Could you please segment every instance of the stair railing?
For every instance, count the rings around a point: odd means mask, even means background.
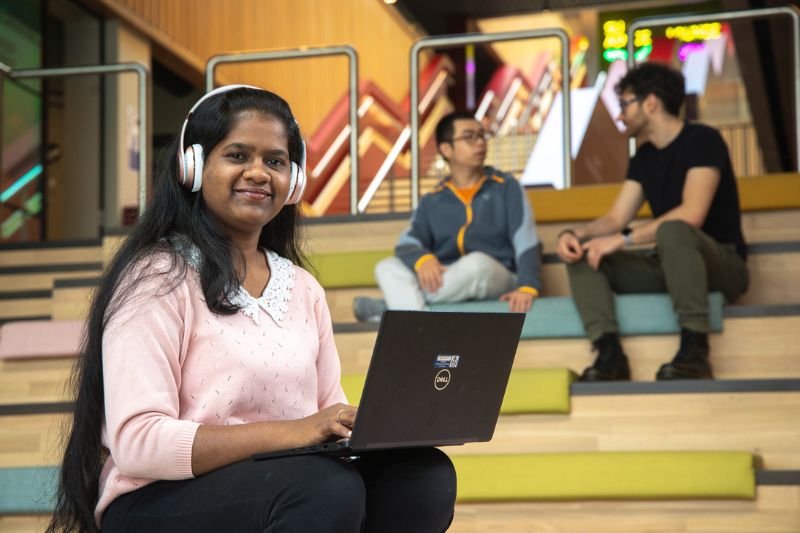
[[[358,178],[358,59],[356,50],[352,46],[346,45],[314,48],[304,47],[291,49],[268,51],[239,52],[214,56],[206,63],[206,91],[212,90],[215,84],[214,71],[219,64],[294,59],[304,59],[325,56],[344,55],[348,57],[349,85],[349,125],[351,173],[350,178],[350,210],[352,215],[357,214]]]
[[[419,200],[419,161],[420,157],[419,136],[419,115],[418,111],[419,93],[419,55],[422,50],[429,48],[449,48],[473,44],[484,44],[516,40],[547,38],[558,38],[561,43],[561,65],[562,77],[563,163],[566,188],[571,185],[572,171],[570,148],[571,144],[569,66],[569,40],[565,30],[558,28],[485,34],[477,33],[457,34],[423,38],[415,42],[410,51],[410,93],[411,97],[410,114],[411,160],[411,208],[416,210]]]

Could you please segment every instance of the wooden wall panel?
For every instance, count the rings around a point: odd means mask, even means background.
[[[103,0],[114,4],[160,31],[176,44],[190,51],[204,62],[213,55],[238,51],[277,49],[351,44],[359,52],[359,78],[373,80],[398,102],[408,91],[408,54],[415,37],[413,31],[398,14],[379,0]],[[226,81],[259,85],[279,93],[289,101],[306,133],[310,135],[347,88],[347,58],[339,57],[224,66],[218,69]]]

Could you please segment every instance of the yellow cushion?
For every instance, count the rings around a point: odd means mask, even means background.
[[[374,275],[375,266],[380,260],[393,255],[393,250],[379,250],[376,251],[334,252],[309,256],[309,260],[320,284],[327,289],[333,288],[350,287],[375,286],[377,285]]]
[[[537,222],[588,221],[603,215],[609,210],[620,189],[620,183],[571,188],[566,190],[544,189],[533,189],[527,192],[533,208]],[[742,211],[794,208],[800,207],[800,173],[782,173],[738,178],[737,183]],[[653,214],[646,203],[637,214],[638,217],[649,217]]]
[[[515,369],[511,373],[501,408],[501,414],[542,413],[570,413],[570,385],[576,376],[571,370],[560,368],[550,369]]]
[[[538,413],[570,413],[570,392],[569,387],[575,376],[569,369],[514,369],[511,374],[501,409],[501,414]],[[359,405],[365,381],[366,375],[342,375],[341,383],[349,403],[353,405]]]
[[[603,452],[499,455],[460,455],[451,457],[458,473],[458,501],[628,499],[718,498],[751,499],[755,497],[754,456],[748,452],[710,451],[673,451],[667,452]]]

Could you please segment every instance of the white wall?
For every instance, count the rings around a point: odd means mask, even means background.
[[[138,151],[138,135],[148,135],[138,129],[138,78],[133,72],[120,75],[106,77],[105,122],[106,147],[104,171],[104,225],[107,231],[123,226],[123,210],[127,207],[132,208],[137,206],[138,198],[138,174],[135,158],[138,153],[138,164],[146,165],[148,181],[151,175],[149,154],[146,160]],[[106,20],[105,25],[105,63],[139,62],[150,68],[151,49],[147,41],[115,20]],[[151,146],[148,138],[147,147]]]

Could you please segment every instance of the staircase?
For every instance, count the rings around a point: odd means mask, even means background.
[[[637,335],[623,338],[625,349],[631,357],[633,383],[583,384],[560,380],[564,410],[545,411],[528,405],[537,393],[555,394],[544,384],[520,385],[519,377],[531,372],[573,375],[592,362],[588,342],[581,338],[534,338],[520,342],[509,390],[525,404],[521,410],[501,414],[493,441],[446,449],[462,470],[463,489],[451,530],[458,533],[490,530],[510,532],[545,531],[604,532],[748,531],[793,532],[800,530],[800,391],[800,292],[797,281],[800,270],[800,202],[793,189],[781,188],[781,197],[796,207],[748,207],[743,217],[744,234],[750,246],[751,290],[739,303],[724,308],[724,332],[711,335],[712,361],[718,380],[665,383],[652,380],[657,367],[675,353],[678,339],[673,335]],[[66,422],[71,399],[64,386],[74,359],[69,357],[0,359],[0,487],[20,479],[22,467],[48,467],[59,462],[61,429]],[[19,319],[39,319],[43,327],[50,318],[82,319],[103,260],[120,239],[105,240],[64,247],[41,246],[0,250],[0,297],[4,327]],[[408,218],[384,216],[349,221],[308,220],[306,225],[313,261],[323,266],[320,271],[334,322],[334,332],[345,377],[366,374],[376,334],[375,326],[355,323],[350,308],[353,295],[378,294],[368,268],[360,285],[339,286],[335,272],[364,254],[389,253]],[[752,456],[749,483],[738,496],[685,492],[707,464],[695,462],[700,452],[724,461],[730,451]],[[552,252],[558,231],[576,222],[559,218],[556,214],[573,212],[556,204],[553,216],[543,207],[537,210],[539,233],[547,252]],[[674,491],[670,497],[646,493],[632,471],[625,468],[637,460],[645,469],[675,463],[673,475],[661,474],[653,485]],[[43,518],[41,512],[0,515],[0,533],[41,531]],[[564,267],[548,254],[544,273],[546,297],[568,295]],[[494,485],[534,490],[540,495],[493,500],[484,494],[467,498],[475,488],[486,490]],[[501,465],[505,459],[516,465],[516,479],[498,479],[480,465]],[[577,492],[556,492],[570,476],[578,476]],[[532,203],[553,202],[550,192],[532,191]],[[579,191],[555,191],[566,207]],[[768,178],[757,189],[766,194]],[[743,204],[753,205],[754,198],[743,198]],[[436,178],[429,178],[424,187],[432,187]],[[587,465],[581,470],[569,469],[576,464]],[[585,491],[599,486],[590,498]]]

